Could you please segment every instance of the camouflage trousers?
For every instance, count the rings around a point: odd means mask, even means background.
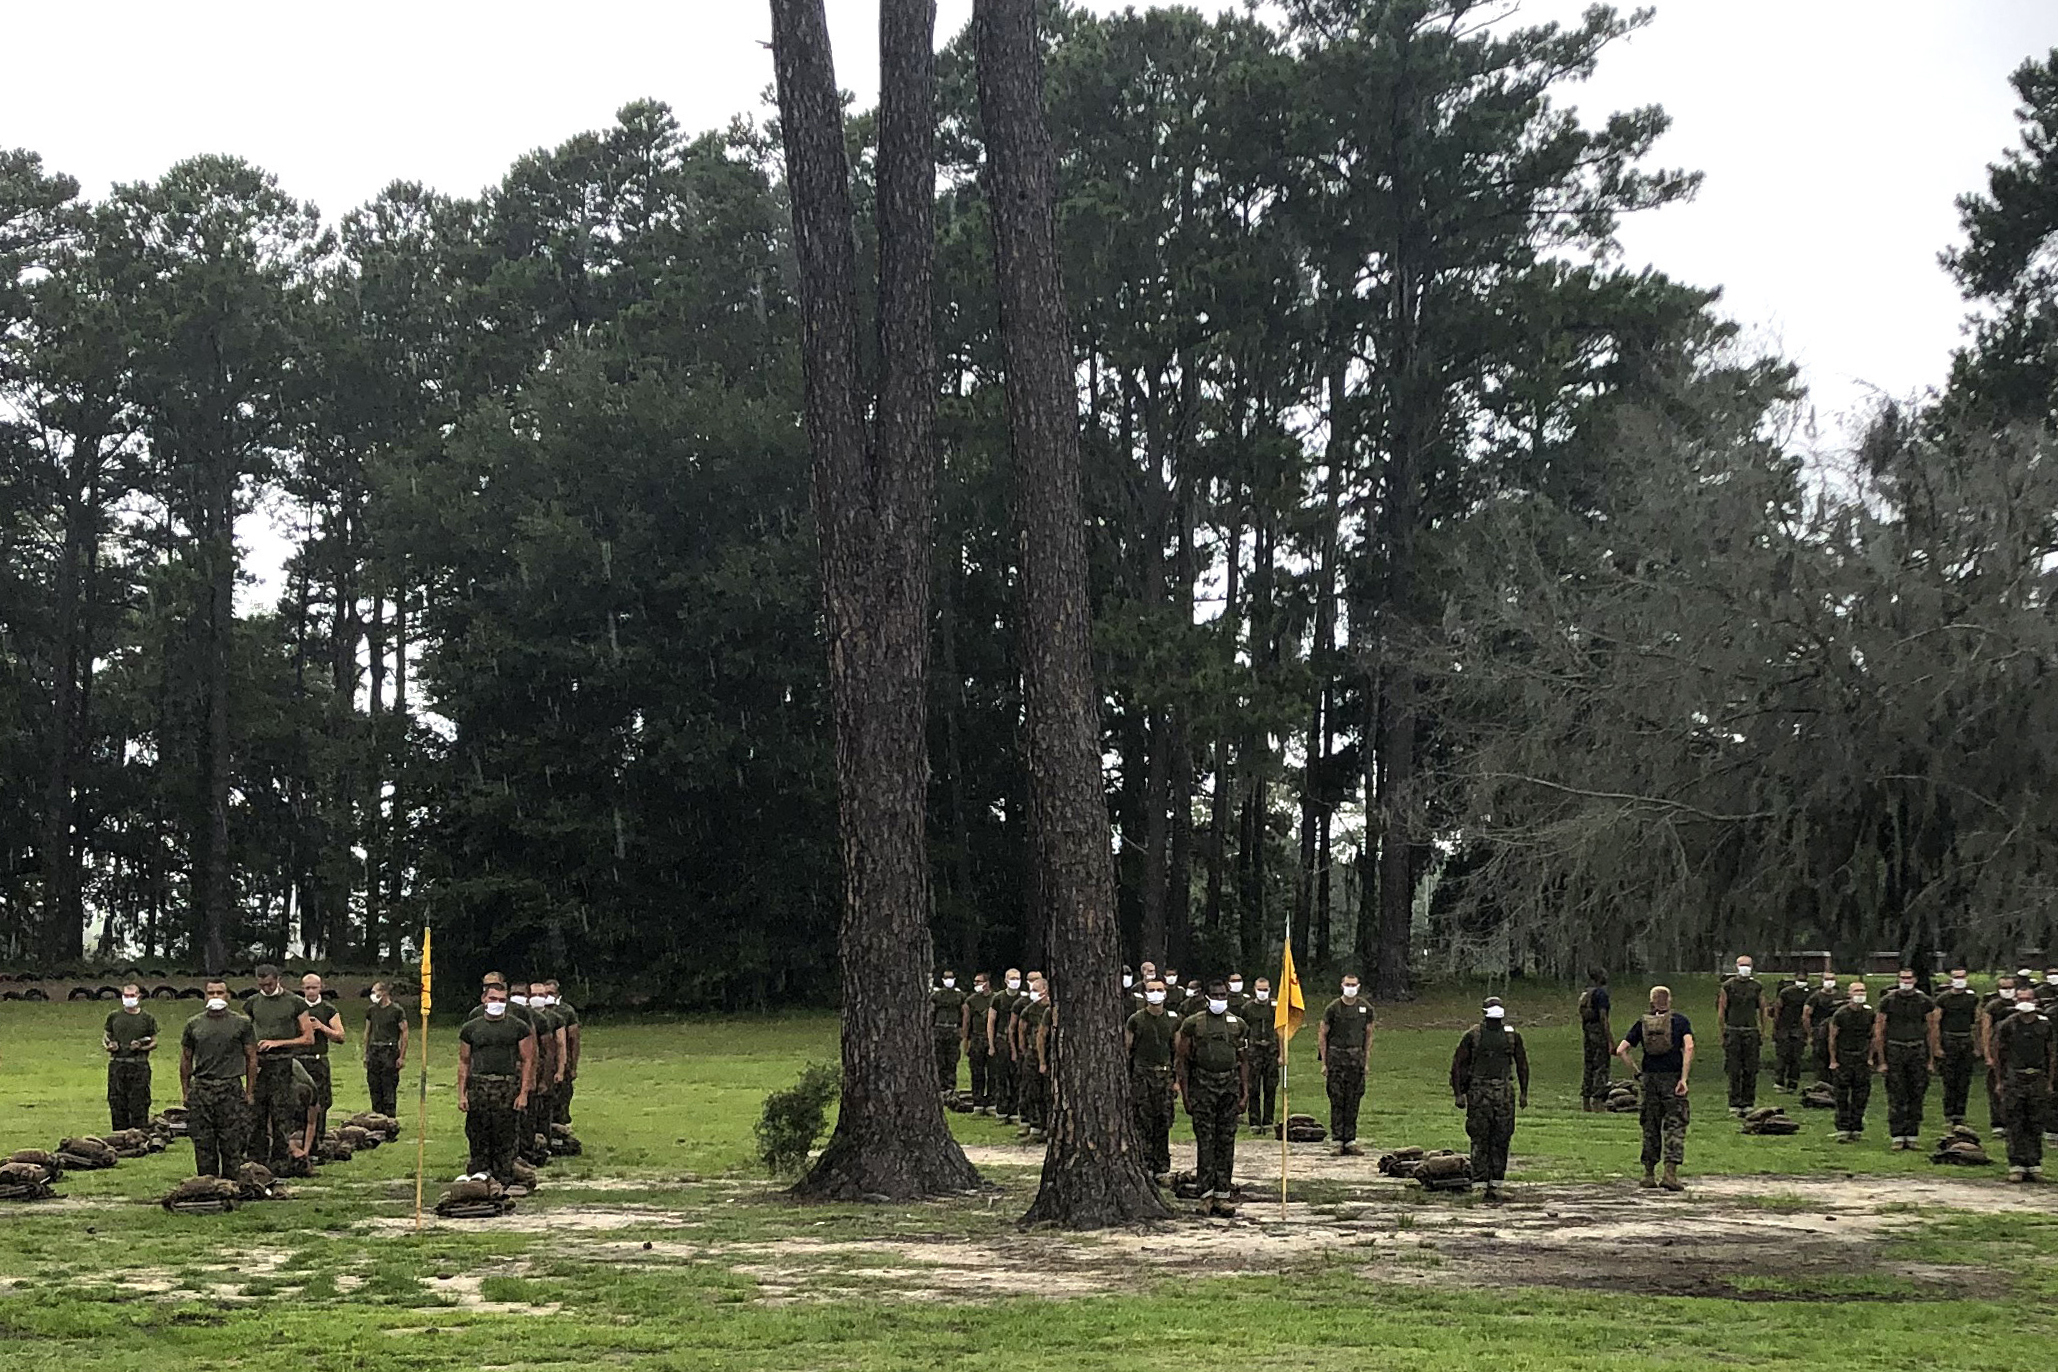
[[[982,1029],[974,1032],[968,1047],[967,1055],[970,1074],[972,1101],[975,1108],[982,1108],[992,1104],[992,1081],[991,1058],[987,1052]]]
[[[1729,1106],[1733,1109],[1754,1109],[1757,1081],[1761,1065],[1762,1033],[1756,1028],[1723,1027],[1722,1033]]]
[[[1813,1027],[1811,1038],[1811,1056],[1812,1066],[1818,1083],[1831,1083],[1833,1078],[1830,1066],[1827,1020]]]
[[[1195,1136],[1197,1157],[1196,1174],[1200,1191],[1228,1197],[1232,1184],[1237,1128],[1243,1102],[1238,1072],[1209,1072],[1194,1068],[1189,1069],[1187,1101]]]
[[[1872,1087],[1873,1071],[1869,1060],[1862,1055],[1853,1060],[1841,1061],[1833,1075],[1835,1098],[1835,1120],[1837,1130],[1848,1133],[1862,1133]]]
[[[147,1126],[150,1118],[152,1074],[151,1063],[147,1057],[113,1057],[108,1064],[107,1096],[112,1130],[117,1132]]]
[[[365,1056],[365,1066],[371,1111],[389,1116],[397,1116],[397,1096],[400,1072],[398,1043],[368,1045]]]
[[[1895,1139],[1919,1136],[1930,1077],[1930,1057],[1927,1042],[1888,1042],[1886,1046],[1887,1068],[1885,1084],[1888,1099],[1889,1135]]]
[[[1248,1120],[1252,1126],[1269,1126],[1274,1123],[1280,1072],[1276,1047],[1268,1044],[1253,1045],[1251,1051]]]
[[[1962,1123],[1966,1115],[1971,1082],[1978,1059],[1971,1034],[1947,1033],[1941,1037],[1942,1056],[1940,1067],[1943,1112],[1947,1120],[1953,1123]]]
[[[956,1029],[939,1028],[934,1029],[933,1038],[935,1059],[939,1090],[947,1092],[955,1091],[957,1085],[960,1039]]]
[[[1684,1140],[1690,1121],[1690,1099],[1675,1093],[1680,1077],[1675,1073],[1655,1073],[1646,1071],[1641,1078],[1640,1120],[1642,1135],[1641,1162],[1646,1170],[1654,1168],[1660,1160],[1676,1166],[1684,1163]]]
[[[1802,1061],[1806,1044],[1803,1037],[1798,1030],[1775,1034],[1775,1085],[1790,1091],[1798,1088],[1802,1072]]]
[[[1365,1064],[1363,1058],[1331,1052],[1327,1058],[1324,1076],[1331,1117],[1330,1131],[1333,1141],[1341,1146],[1356,1141],[1359,1110],[1365,1088]]]
[[[1170,1069],[1132,1065],[1129,1072],[1134,1125],[1145,1153],[1149,1171],[1154,1175],[1170,1171],[1169,1136],[1175,1120],[1176,1102],[1173,1077]]]
[[[249,1122],[247,1156],[276,1173],[283,1172],[290,1158],[287,1138],[304,1127],[306,1106],[295,1099],[292,1056],[283,1053],[259,1057],[258,1074],[254,1085],[255,1103]]]
[[[1032,1054],[1024,1056],[1017,1064],[1016,1093],[1016,1113],[1023,1123],[1032,1127],[1040,1128],[1045,1127],[1049,1102],[1050,1078],[1039,1070]]]
[[[473,1075],[468,1079],[465,1129],[469,1152],[468,1172],[488,1174],[505,1185],[513,1182],[517,1148],[518,1119],[515,1105],[520,1085],[517,1077],[502,1075]]]
[[[2052,1097],[2051,1082],[2039,1071],[2011,1070],[2006,1073],[2000,1092],[2004,1109],[2008,1162],[2011,1168],[2036,1168],[2042,1166],[2044,1125]]]
[[[1006,1116],[1015,1114],[1016,1098],[1015,1065],[1003,1041],[998,1050],[990,1056],[988,1066],[990,1103],[998,1116]]]
[[[245,1146],[250,1134],[249,1114],[242,1078],[227,1080],[196,1078],[191,1081],[187,1101],[187,1129],[195,1150],[195,1175],[224,1177],[233,1176],[245,1159]]]
[[[569,1126],[571,1122],[571,1103],[576,1081],[576,1077],[568,1074],[564,1082],[552,1092],[553,1112],[553,1122]]]
[[[1471,1174],[1474,1182],[1500,1182],[1506,1178],[1509,1145],[1514,1132],[1516,1119],[1516,1094],[1511,1080],[1502,1078],[1495,1080],[1474,1080],[1468,1088],[1466,1100],[1466,1127],[1471,1149]]]
[[[1582,1079],[1581,1096],[1583,1101],[1594,1102],[1607,1100],[1611,1071],[1612,1046],[1604,1024],[1596,1020],[1590,1023],[1582,1022]]]
[[[518,1115],[518,1155],[534,1164],[548,1158],[550,1131],[554,1110],[554,1085],[546,1085],[546,1079],[540,1069],[530,1092],[527,1106]],[[540,1138],[543,1142],[539,1145],[536,1140]]]

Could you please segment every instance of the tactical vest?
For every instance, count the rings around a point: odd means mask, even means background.
[[[1661,1056],[1673,1052],[1677,1046],[1674,1041],[1672,1029],[1673,1012],[1668,1010],[1663,1012],[1651,1012],[1642,1017],[1641,1046],[1646,1056]]]
[[[1242,1021],[1234,1016],[1208,1013],[1182,1021],[1181,1031],[1191,1037],[1190,1065],[1201,1070],[1215,1073],[1235,1071],[1238,1064],[1243,1036]]]
[[[1727,996],[1725,1019],[1725,1027],[1740,1028],[1753,1028],[1758,1025],[1763,993],[1762,984],[1753,977],[1732,976],[1723,983]]]
[[[967,1000],[967,994],[955,988],[940,988],[931,994],[935,1017],[935,1028],[939,1031],[957,1031],[960,1025],[962,1008]]]
[[[1581,995],[1578,1005],[1579,1018],[1583,1024],[1594,1024],[1599,1022],[1601,1017],[1596,1005],[1596,988],[1589,988]]]
[[[2006,1035],[2005,1064],[2010,1071],[2040,1071],[2047,1066],[2050,1039],[2053,1031],[2052,1022],[2041,1014],[2029,1015],[2017,1012]]]
[[[1474,1028],[1474,1047],[1470,1072],[1475,1081],[1506,1080],[1511,1074],[1513,1062],[1513,1046],[1511,1034],[1506,1028],[1482,1024]]]

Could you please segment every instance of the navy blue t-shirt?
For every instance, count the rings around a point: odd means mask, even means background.
[[[1679,1075],[1683,1070],[1684,1039],[1692,1032],[1687,1016],[1675,1011],[1672,1015],[1672,1051],[1665,1054],[1645,1053],[1641,1069],[1646,1073]],[[1641,1046],[1643,1039],[1643,1020],[1640,1016],[1630,1027],[1624,1041],[1633,1047]]]
[[[1596,1013],[1605,1018],[1611,1010],[1611,1002],[1608,988],[1604,986],[1596,986],[1591,988],[1590,1003]]]

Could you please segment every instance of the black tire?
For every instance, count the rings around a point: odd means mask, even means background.
[[[32,987],[21,993],[20,999],[27,1001],[47,1002],[49,996],[39,987]]]
[[[161,984],[151,990],[150,995],[151,999],[168,1000],[176,998],[178,992],[176,988],[168,984]]]
[[[177,991],[176,998],[183,1000],[197,1000],[204,999],[204,991],[199,988],[188,987]]]
[[[84,987],[73,987],[67,994],[66,1001],[90,1001],[96,999],[95,992]]]
[[[118,987],[102,985],[97,991],[95,998],[101,1000],[119,1000],[121,992]]]

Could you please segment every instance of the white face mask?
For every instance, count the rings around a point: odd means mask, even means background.
[[[1504,1019],[1506,1008],[1498,1006],[1486,1008],[1484,1012],[1486,1019],[1497,1021]]]
[[[1029,992],[1029,997],[1032,1002],[1040,1002],[1043,998],[1044,993],[1040,990],[1032,988]]]
[[[1859,1005],[1863,1005],[1866,1000],[1866,993],[1862,991],[1850,993],[1850,1000],[1852,1004]]]
[[[1834,978],[1825,977],[1822,982],[1822,989],[1833,991],[1836,986]]]
[[[1968,983],[1967,978],[1961,977],[1953,977],[1950,984],[1953,989],[1965,989]]]
[[[131,1010],[136,1009],[140,1003],[140,998],[133,996],[122,996],[121,1001],[124,1008]]]
[[[2037,1008],[2036,1002],[2032,999],[2024,999],[2018,1001],[2016,1007],[2019,1012],[2035,1012]]]
[[[1124,989],[1129,989],[1133,987],[1134,983],[1134,976],[1131,974],[1124,974],[1122,978],[1122,985]]]
[[[956,985],[956,979],[953,977],[946,977],[942,979],[942,984],[945,989],[954,989]]]
[[[1228,1002],[1225,996],[1224,998],[1210,998],[1207,1003],[1209,1011],[1214,1014],[1225,1014],[1228,1008]]]
[[[1147,1003],[1153,1005],[1162,1005],[1166,998],[1166,993],[1161,990],[1148,990],[1145,994]]]
[[[2045,980],[2047,985],[2058,985],[2058,973],[2047,973]]]
[[[526,1007],[529,1003],[529,998],[525,995],[513,995],[508,998],[510,1004]]]
[[[383,994],[374,994],[370,999],[375,1006],[383,1006],[387,1001],[387,997]]]
[[[1258,988],[1253,994],[1255,999],[1260,1002],[1269,1001],[1270,991],[1264,988]]]
[[[1354,999],[1359,993],[1360,987],[1356,984],[1344,984],[1342,988],[1342,994],[1345,999]]]
[[[1749,963],[1740,963],[1737,964],[1737,976],[1749,978],[1753,971],[1753,965]]]
[[[1240,979],[1231,979],[1228,984],[1229,990],[1233,993],[1239,993],[1243,991],[1244,987],[1244,982]]]
[[[1010,991],[1018,991],[1021,987],[1021,982],[1019,978],[1008,978],[1006,983],[1007,987]]]
[[[215,1012],[226,1011],[228,1003],[226,999],[219,997],[207,998],[205,1003],[208,1011]]]
[[[1905,980],[1898,983],[1899,989],[1903,991],[1911,991],[1915,989],[1915,983],[1911,980]]]
[[[506,1013],[508,1002],[486,1002],[484,1006],[484,1013],[490,1017],[500,1017]]]

